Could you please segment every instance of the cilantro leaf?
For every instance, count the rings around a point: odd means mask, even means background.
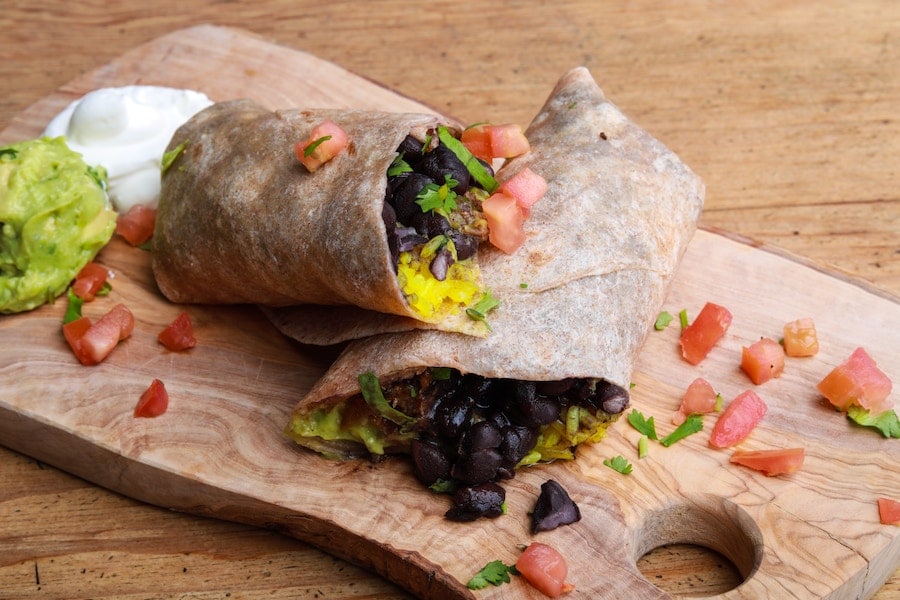
[[[659,314],[654,324],[654,330],[660,331],[666,328],[670,324],[674,317],[670,313],[666,311],[659,312]]]
[[[633,409],[627,418],[628,422],[639,432],[644,435],[653,440],[657,440],[658,438],[655,426],[654,416],[647,418],[641,413],[637,409]]]
[[[384,396],[377,376],[371,372],[366,372],[358,376],[358,381],[362,395],[366,402],[384,418],[398,425],[404,426],[416,420],[415,419],[391,406]]]
[[[633,467],[622,455],[618,455],[610,459],[604,459],[603,464],[620,473],[626,475],[632,473]]]
[[[703,428],[703,419],[701,414],[690,414],[685,421],[675,429],[672,433],[660,440],[661,444],[666,447],[670,446],[676,442],[702,430]]]
[[[387,171],[387,176],[396,176],[413,171],[412,167],[405,161],[402,153],[396,156]]]
[[[885,438],[900,438],[900,421],[895,410],[886,411],[876,415],[872,415],[868,410],[854,405],[847,408],[847,418],[861,426],[876,428]]]
[[[68,300],[67,309],[64,316],[63,323],[66,324],[79,319],[82,315],[83,299],[76,295],[69,286],[67,294]]]
[[[439,186],[437,183],[428,183],[419,193],[416,198],[417,203],[423,212],[428,212],[433,210],[447,214],[457,208],[456,200],[457,194],[451,189],[458,185],[458,181],[454,180],[449,174],[445,174],[445,183]]]
[[[495,560],[490,562],[486,565],[473,577],[466,584],[469,589],[475,590],[484,589],[490,585],[497,586],[511,582],[510,575],[514,568],[505,564],[499,560]]]

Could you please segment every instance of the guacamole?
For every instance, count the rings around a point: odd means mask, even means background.
[[[63,137],[51,138],[47,137],[0,147],[0,313],[12,313],[30,310],[52,300],[63,292],[81,268],[93,258],[109,241],[115,229],[116,217],[107,195],[105,170],[88,166],[79,154],[68,148]]]

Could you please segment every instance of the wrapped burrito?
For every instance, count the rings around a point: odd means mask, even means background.
[[[549,183],[545,197],[532,207],[524,245],[512,256],[488,249],[479,256],[485,283],[503,302],[491,315],[492,335],[484,339],[423,330],[384,334],[352,342],[294,410],[286,433],[299,444],[336,458],[410,452],[417,476],[427,485],[449,480],[469,488],[512,476],[517,466],[573,456],[578,443],[601,440],[606,429],[627,406],[629,384],[636,355],[659,310],[682,255],[695,229],[703,203],[704,185],[678,157],[628,119],[606,99],[586,69],[579,67],[563,77],[526,132],[532,151],[508,163],[498,172],[501,180],[528,166]]]
[[[269,111],[246,99],[215,104],[192,118],[175,132],[166,153],[175,160],[164,170],[153,247],[153,270],[160,289],[171,301],[183,303],[246,303],[274,306],[305,304],[355,307],[396,317],[404,329],[423,325],[480,336],[489,332],[483,320],[469,318],[465,309],[477,304],[485,295],[477,259],[478,246],[487,236],[486,222],[480,211],[480,200],[488,195],[483,181],[494,181],[490,166],[470,156],[468,165],[444,141],[459,135],[460,127],[431,115],[345,110],[307,110]],[[330,119],[350,137],[346,149],[312,173],[299,162],[294,145]],[[453,203],[420,204],[428,194]]]

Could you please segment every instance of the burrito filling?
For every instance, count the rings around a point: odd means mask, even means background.
[[[476,303],[485,295],[476,258],[478,245],[488,237],[487,222],[481,210],[481,202],[489,196],[489,189],[496,185],[491,166],[473,156],[442,127],[422,141],[410,134],[397,149],[397,157],[388,171],[388,182],[383,213],[390,250],[400,286],[411,308],[426,320],[434,320],[459,311]]]
[[[470,488],[514,477],[517,467],[560,459],[573,459],[575,447],[581,443],[601,441],[608,428],[629,405],[629,394],[624,388],[602,379],[574,378],[550,382],[538,382],[484,377],[447,368],[429,368],[381,386],[375,374],[367,373],[359,377],[361,392],[332,407],[315,409],[310,414],[295,414],[286,433],[300,444],[328,455],[381,457],[386,454],[407,453],[412,456],[415,475],[426,486],[446,491]],[[463,510],[464,521],[482,516]]]

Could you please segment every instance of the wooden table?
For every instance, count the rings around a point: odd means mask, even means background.
[[[186,3],[162,0],[149,3],[45,0],[38,9],[27,3],[0,0],[0,82],[0,130],[21,110],[79,74],[102,65],[132,47],[170,31],[202,22],[244,27],[277,42],[315,54],[466,121],[490,120],[528,123],[559,76],[574,65],[588,65],[605,91],[626,113],[677,152],[708,184],[703,226],[731,231],[762,245],[778,247],[824,269],[843,271],[890,296],[900,296],[900,122],[897,117],[900,106],[900,4],[889,0],[804,3],[682,3],[668,8],[657,2],[608,3],[582,2],[311,2],[296,0],[241,2],[195,1],[185,15]],[[299,542],[263,530],[174,513],[127,499],[0,447],[0,598],[155,597],[398,598],[405,594],[388,582]],[[658,549],[642,560],[642,571],[663,589],[677,593],[710,595],[732,588],[737,576],[717,557],[699,549],[682,546]],[[874,596],[880,600],[899,596],[899,572]]]

